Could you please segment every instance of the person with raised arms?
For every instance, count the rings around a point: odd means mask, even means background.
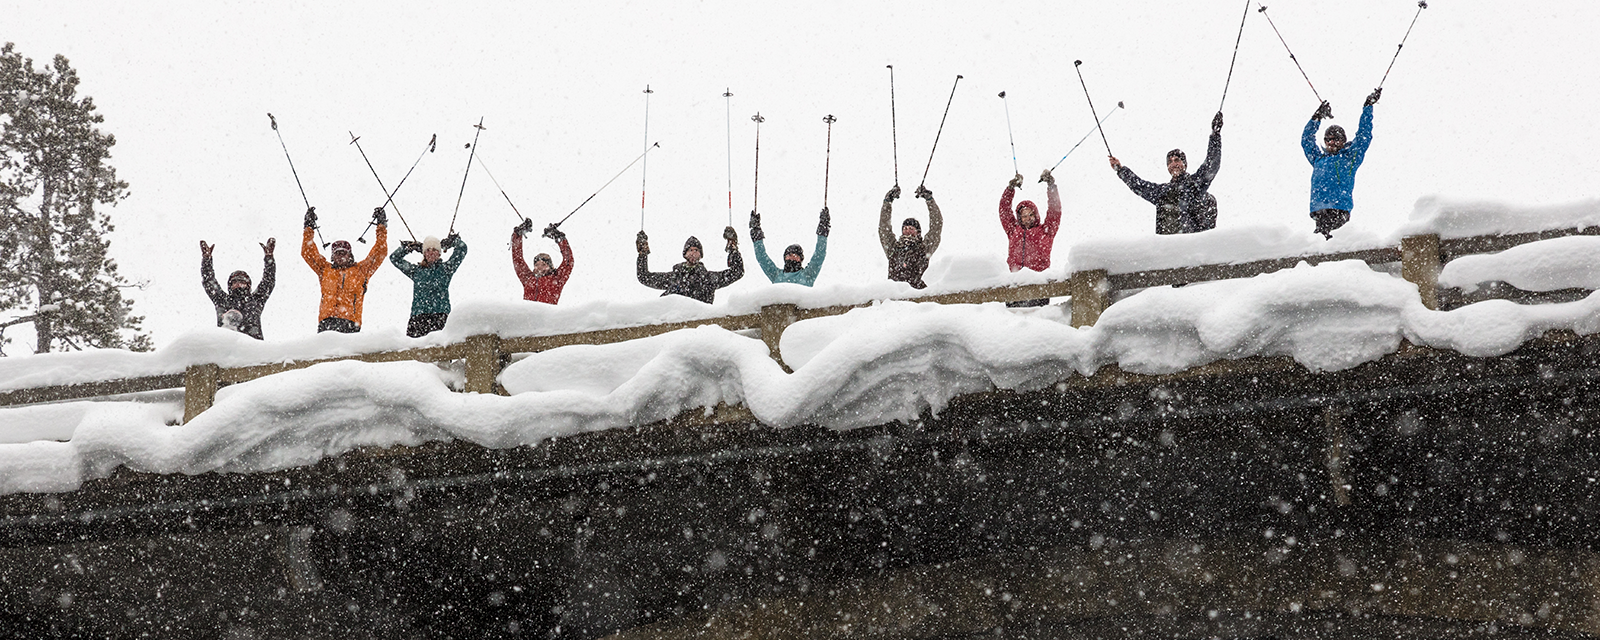
[[[771,261],[764,244],[765,237],[761,225],[760,214],[752,210],[750,221],[750,232],[757,262],[772,283],[793,283],[809,287],[813,286],[826,257],[827,241],[831,225],[831,220],[828,208],[824,207],[820,214],[816,233],[817,239],[813,256],[810,264],[805,264],[803,248],[798,244],[792,244],[785,248],[783,256],[784,264],[781,270]]]
[[[1381,88],[1374,91],[1366,98],[1355,139],[1347,144],[1346,131],[1339,125],[1330,125],[1324,133],[1324,148],[1319,150],[1315,139],[1321,120],[1332,117],[1330,103],[1323,101],[1304,128],[1301,139],[1302,150],[1313,168],[1310,193],[1310,216],[1316,223],[1315,231],[1331,241],[1331,232],[1348,223],[1353,205],[1353,192],[1356,172],[1362,163],[1372,140],[1373,107],[1381,96]]]
[[[250,275],[241,269],[230,274],[226,292],[219,286],[216,279],[212,258],[215,246],[201,240],[202,263],[201,268],[202,286],[214,306],[219,327],[228,327],[226,320],[230,311],[237,311],[236,324],[233,329],[262,341],[261,315],[268,298],[275,287],[275,238],[270,238],[266,243],[260,245],[263,251],[263,269],[261,282],[252,293]]]
[[[727,261],[728,269],[721,271],[709,271],[702,262],[703,250],[701,242],[694,236],[687,237],[682,253],[684,261],[673,266],[670,272],[651,272],[648,267],[648,257],[650,250],[646,233],[641,230],[636,239],[637,260],[636,271],[638,280],[642,285],[663,291],[662,296],[681,295],[709,304],[713,303],[716,290],[725,287],[742,278],[744,271],[742,256],[738,252],[736,231],[730,226],[725,228],[723,236],[726,241]]]
[[[531,269],[523,256],[523,236],[531,231],[533,223],[531,219],[524,219],[523,223],[513,229],[511,241],[512,267],[524,289],[524,300],[556,305],[574,267],[573,254],[564,232],[560,231],[555,223],[544,228],[542,237],[549,238],[556,242],[562,256],[562,264],[558,267],[554,266],[551,256],[546,253],[536,254]]]
[[[406,333],[408,337],[420,337],[444,328],[451,310],[449,287],[455,273],[467,255],[468,247],[457,233],[452,233],[442,241],[430,235],[420,242],[402,241],[400,247],[390,255],[390,260],[398,270],[413,281],[413,299]],[[423,260],[414,264],[404,258],[411,252],[420,252]],[[447,260],[443,259],[443,250],[451,250],[451,257]]]
[[[355,333],[361,330],[363,304],[370,278],[382,264],[387,247],[386,238],[386,214],[383,207],[375,208],[371,219],[376,228],[374,244],[368,255],[360,263],[354,260],[350,242],[342,240],[332,242],[332,260],[323,258],[314,240],[317,218],[315,207],[310,207],[305,213],[302,249],[302,257],[318,277],[321,289],[318,332],[333,331],[344,333]]]
[[[1142,179],[1113,156],[1109,158],[1109,163],[1122,181],[1137,195],[1156,206],[1156,234],[1188,234],[1215,228],[1218,213],[1217,200],[1208,191],[1220,168],[1222,115],[1220,111],[1213,117],[1205,161],[1193,174],[1188,173],[1186,154],[1180,149],[1173,149],[1167,153],[1166,164],[1170,177],[1169,183],[1156,184]]]
[[[917,188],[915,195],[925,200],[929,216],[929,229],[925,236],[922,231],[920,222],[914,218],[906,218],[901,225],[901,235],[897,238],[893,233],[891,225],[893,201],[900,196],[901,188],[897,185],[886,193],[880,213],[879,228],[880,243],[889,262],[888,273],[889,280],[905,282],[917,290],[928,287],[922,277],[929,265],[929,260],[940,244],[942,229],[942,216],[931,191],[923,186]]]

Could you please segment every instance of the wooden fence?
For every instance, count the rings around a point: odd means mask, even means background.
[[[190,365],[184,373],[41,387],[0,392],[0,407],[96,397],[183,387],[186,423],[211,406],[219,387],[331,361],[352,360],[371,362],[408,361],[436,362],[465,361],[465,393],[503,393],[495,381],[509,354],[539,352],[563,346],[622,342],[703,325],[716,325],[733,331],[758,330],[771,355],[787,372],[778,347],[786,327],[801,320],[835,315],[874,304],[870,302],[805,309],[793,304],[766,305],[758,313],[717,317],[681,322],[607,329],[559,335],[503,338],[496,335],[476,335],[452,345],[226,368],[213,364]],[[1430,309],[1439,309],[1440,293],[1437,282],[1442,265],[1459,256],[1502,251],[1529,242],[1573,235],[1600,235],[1600,227],[1592,226],[1507,235],[1483,236],[1441,240],[1436,234],[1404,237],[1400,246],[1288,257],[1239,263],[1111,273],[1105,270],[1073,271],[1068,279],[1038,284],[999,287],[910,298],[906,301],[946,304],[1009,302],[1070,296],[1072,326],[1093,325],[1111,302],[1116,291],[1250,277],[1296,266],[1299,262],[1318,263],[1356,259],[1372,264],[1401,264],[1401,277],[1417,286],[1422,303]],[[1565,300],[1574,297],[1569,291],[1554,297]]]

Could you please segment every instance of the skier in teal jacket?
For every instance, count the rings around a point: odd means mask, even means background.
[[[409,337],[420,337],[444,327],[451,308],[448,289],[454,274],[466,256],[468,245],[457,235],[453,233],[443,241],[431,236],[421,242],[405,241],[390,257],[391,262],[414,283],[413,300],[407,331]],[[420,263],[414,264],[404,259],[412,251],[421,251],[423,258]],[[450,249],[452,254],[448,260],[441,260],[444,249]]]
[[[1325,151],[1318,148],[1315,138],[1321,120],[1331,116],[1331,105],[1324,101],[1304,128],[1301,141],[1303,152],[1313,168],[1310,197],[1310,215],[1316,222],[1316,232],[1331,240],[1331,232],[1341,227],[1349,221],[1353,202],[1352,194],[1355,183],[1355,175],[1372,141],[1373,106],[1381,96],[1381,88],[1367,96],[1359,123],[1359,128],[1353,141],[1347,144],[1345,130],[1337,125],[1329,126],[1324,134]]]
[[[764,233],[761,227],[760,214],[753,211],[750,218],[750,228],[757,262],[772,283],[792,283],[812,287],[824,262],[831,223],[828,209],[824,207],[820,213],[814,254],[809,265],[804,265],[804,255],[802,247],[797,244],[790,245],[783,251],[784,264],[781,270],[771,261],[764,244]]]

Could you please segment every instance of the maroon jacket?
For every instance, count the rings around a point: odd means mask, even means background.
[[[524,300],[543,302],[554,305],[558,303],[560,296],[573,268],[573,255],[567,241],[563,238],[558,244],[562,258],[561,264],[545,277],[537,277],[523,259],[522,235],[513,231],[511,239],[512,262],[516,275],[524,286]]]
[[[1022,228],[1012,210],[1011,204],[1015,190],[1008,185],[999,201],[999,212],[1001,224],[1009,240],[1007,263],[1011,271],[1015,272],[1024,267],[1037,271],[1043,271],[1050,266],[1053,240],[1059,228],[1062,213],[1060,201],[1056,185],[1052,183],[1047,187],[1048,210],[1041,223],[1029,228]]]

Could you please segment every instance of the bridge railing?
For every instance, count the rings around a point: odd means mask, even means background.
[[[183,387],[186,423],[210,407],[220,387],[327,362],[349,360],[372,362],[409,361],[464,361],[466,393],[503,393],[495,381],[507,356],[582,344],[606,344],[633,340],[698,326],[717,325],[732,331],[757,330],[772,356],[786,370],[778,344],[786,327],[801,320],[836,315],[873,304],[868,302],[812,308],[789,304],[766,305],[758,313],[723,316],[680,322],[605,329],[548,336],[501,337],[491,334],[470,336],[457,344],[236,367],[202,364],[191,365],[182,373],[29,388],[0,392],[0,407],[98,397]],[[1443,264],[1460,256],[1497,252],[1530,242],[1573,235],[1600,235],[1600,225],[1514,234],[1442,239],[1436,234],[1403,237],[1400,246],[1294,256],[1245,262],[1122,272],[1099,269],[1075,271],[1065,280],[963,291],[902,299],[907,301],[946,304],[1009,302],[1069,296],[1072,326],[1092,326],[1111,303],[1116,291],[1250,277],[1293,267],[1304,261],[1311,264],[1357,259],[1373,264],[1401,264],[1401,277],[1417,286],[1421,302],[1430,309],[1440,308],[1438,277]]]

